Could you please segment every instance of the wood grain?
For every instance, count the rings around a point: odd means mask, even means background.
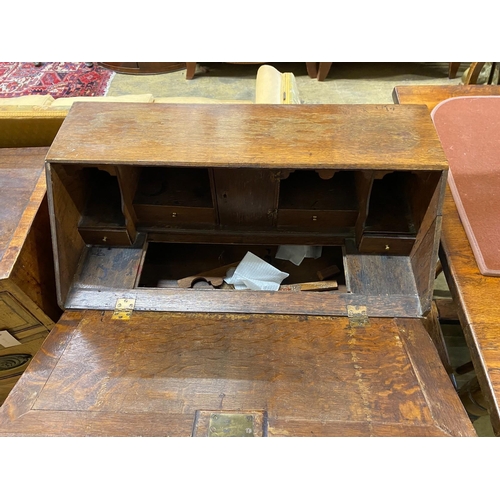
[[[488,277],[481,274],[479,270],[458,214],[450,191],[447,189],[444,208],[440,257],[448,284],[458,308],[458,315],[470,350],[473,363],[482,389],[489,403],[490,416],[496,436],[500,434],[500,378],[499,374],[500,362],[500,341],[497,310],[500,299],[500,279],[496,277]]]
[[[197,166],[224,168],[250,167],[269,168],[286,167],[293,163],[297,168],[332,169],[358,168],[385,169],[389,166],[399,169],[447,169],[447,163],[426,108],[417,106],[369,105],[224,105],[202,105],[126,103],[75,103],[64,122],[48,154],[48,162],[154,165]]]
[[[392,319],[374,320],[369,328],[351,329],[348,318],[266,315],[171,314],[137,313],[128,321],[113,321],[109,312],[87,311],[66,313],[0,411],[0,431],[1,435],[50,436],[106,435],[113,436],[190,436],[197,410],[238,411],[267,411],[269,436],[354,435],[422,435],[475,435],[474,430],[452,386],[438,381],[446,375],[418,319],[398,325]]]

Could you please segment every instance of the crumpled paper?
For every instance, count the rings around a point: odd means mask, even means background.
[[[229,271],[224,279],[226,283],[234,285],[235,289],[242,290],[246,289],[255,290],[277,291],[280,287],[281,282],[290,275],[281,271],[266,262],[251,252],[247,252],[245,256],[234,270],[234,272]]]
[[[312,258],[316,259],[322,256],[322,246],[293,245],[281,245],[278,249],[276,254],[276,258],[283,260],[288,260],[297,266],[299,266],[305,258]]]

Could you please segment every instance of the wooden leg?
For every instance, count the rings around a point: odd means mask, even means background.
[[[429,334],[430,337],[435,346],[445,370],[453,381],[452,375],[454,371],[450,361],[449,355],[439,321],[438,309],[434,301],[431,307],[431,311],[423,321],[424,326]]]
[[[186,75],[186,79],[190,80],[194,77],[196,69],[196,62],[186,62],[186,70],[187,68]]]
[[[483,68],[485,64],[485,62],[475,62],[470,65],[467,77],[464,83],[466,85],[472,84],[476,84],[480,73]]]
[[[493,62],[491,68],[490,73],[487,84],[490,85],[492,84],[495,71],[497,64],[496,62]]]
[[[307,74],[308,72],[309,77],[314,79],[315,78],[317,77],[318,69],[318,63],[316,62],[306,62]]]
[[[318,73],[317,77],[318,81],[324,81],[328,74],[330,70],[332,63],[330,62],[320,62],[319,64]]]
[[[459,62],[450,62],[449,65],[449,73],[448,78],[451,79],[455,78],[457,75],[457,73],[461,63]]]

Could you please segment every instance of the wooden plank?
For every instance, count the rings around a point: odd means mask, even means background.
[[[266,169],[239,169],[235,170],[217,170],[213,172],[216,189],[217,204],[220,224],[224,227],[236,227],[240,229],[247,227],[256,227],[261,228],[274,227],[276,223],[276,214],[278,203],[279,177]]]
[[[236,411],[266,411],[270,436],[352,435],[471,435],[475,433],[452,386],[439,380],[447,375],[431,368],[438,363],[437,352],[423,347],[421,355],[422,336],[418,334],[419,319],[404,323],[405,331],[391,319],[374,319],[369,327],[351,328],[347,318],[275,315],[181,314],[134,313],[129,321],[114,321],[110,312],[88,311],[66,313],[0,411],[0,435],[190,436],[197,410]]]
[[[141,265],[144,251],[143,247],[137,248],[119,248],[93,247],[88,249],[75,278],[75,282],[82,287],[98,289],[103,287],[110,288],[133,288],[137,280],[141,269]]]
[[[346,272],[349,281],[350,291],[355,294],[360,294],[377,296],[390,295],[410,295],[417,296],[417,291],[411,267],[410,258],[405,256],[367,255],[348,253],[345,258]]]
[[[292,165],[296,168],[327,169],[366,169],[439,170],[447,168],[447,163],[426,108],[422,106],[364,105],[203,105],[124,103],[74,103],[48,153],[48,161],[53,162],[185,166],[227,168],[286,168]]]
[[[429,408],[434,420],[440,422],[439,427],[448,434],[465,436],[470,435],[472,425],[468,418],[467,414],[460,401],[456,399],[441,400],[433,397],[430,392],[435,391],[439,394],[444,394],[448,391],[454,390],[451,380],[447,377],[443,365],[435,362],[437,352],[422,324],[413,320],[397,319],[396,322],[399,328],[401,337],[409,356],[416,374],[421,383],[424,395],[429,404]]]
[[[298,294],[294,292],[270,292],[246,290],[242,291],[207,289],[189,289],[141,288],[133,290],[127,289],[101,289],[97,294],[95,289],[74,287],[68,296],[67,309],[83,310],[87,309],[102,310],[114,310],[118,298],[135,299],[135,310],[140,311],[175,312],[205,312],[234,313],[316,315],[332,315],[347,316],[347,305],[361,305],[367,307],[367,312],[370,317],[418,317],[420,313],[420,303],[417,295],[370,295],[347,293],[340,291],[322,292],[320,301],[316,294]]]

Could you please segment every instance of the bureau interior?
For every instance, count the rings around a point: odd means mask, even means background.
[[[146,233],[151,240],[192,241],[195,234],[203,235],[208,242],[216,243],[219,235],[228,242],[237,231],[246,233],[248,241],[262,244],[278,242],[304,244],[342,244],[345,238],[355,237],[359,248],[365,253],[409,254],[431,199],[440,180],[440,171],[341,171],[321,170],[223,169],[149,166],[145,167],[68,165],[54,165],[52,169],[60,179],[80,216],[76,226],[85,244],[125,246],[133,245],[138,233]],[[385,237],[392,242],[399,237],[410,244],[375,246],[365,243]]]
[[[77,290],[87,298],[77,303],[84,305],[95,288],[144,290],[176,287],[174,281],[220,267],[220,254],[224,255],[223,264],[240,261],[248,250],[291,275],[286,284],[317,281],[318,267],[338,266],[340,274],[332,278],[339,283],[338,292],[374,294],[396,303],[404,296],[427,300],[431,294],[432,266],[429,255],[437,254],[439,204],[445,177],[442,171],[281,169],[75,164],[48,163],[48,191],[54,239],[59,304],[64,307],[71,290]],[[299,270],[292,263],[275,260],[275,251],[279,245],[321,246],[324,250],[323,261],[311,261]],[[410,309],[415,313],[417,305],[411,301]]]
[[[342,247],[326,246],[316,249],[317,253],[316,258],[305,257],[298,266],[289,260],[276,258],[279,246],[273,245],[232,245],[210,244],[176,243],[155,243],[151,242],[147,245],[138,283],[139,287],[179,288],[179,280],[187,281],[183,286],[187,288],[213,288],[211,284],[207,282],[207,277],[225,277],[230,268],[235,268],[244,257],[249,252],[281,271],[290,275],[282,281],[283,285],[306,283],[315,283],[319,292],[322,285],[331,285],[324,288],[328,291],[337,290],[345,290],[345,282]],[[333,280],[337,283],[337,288],[330,288]],[[221,288],[219,280],[215,288]]]

